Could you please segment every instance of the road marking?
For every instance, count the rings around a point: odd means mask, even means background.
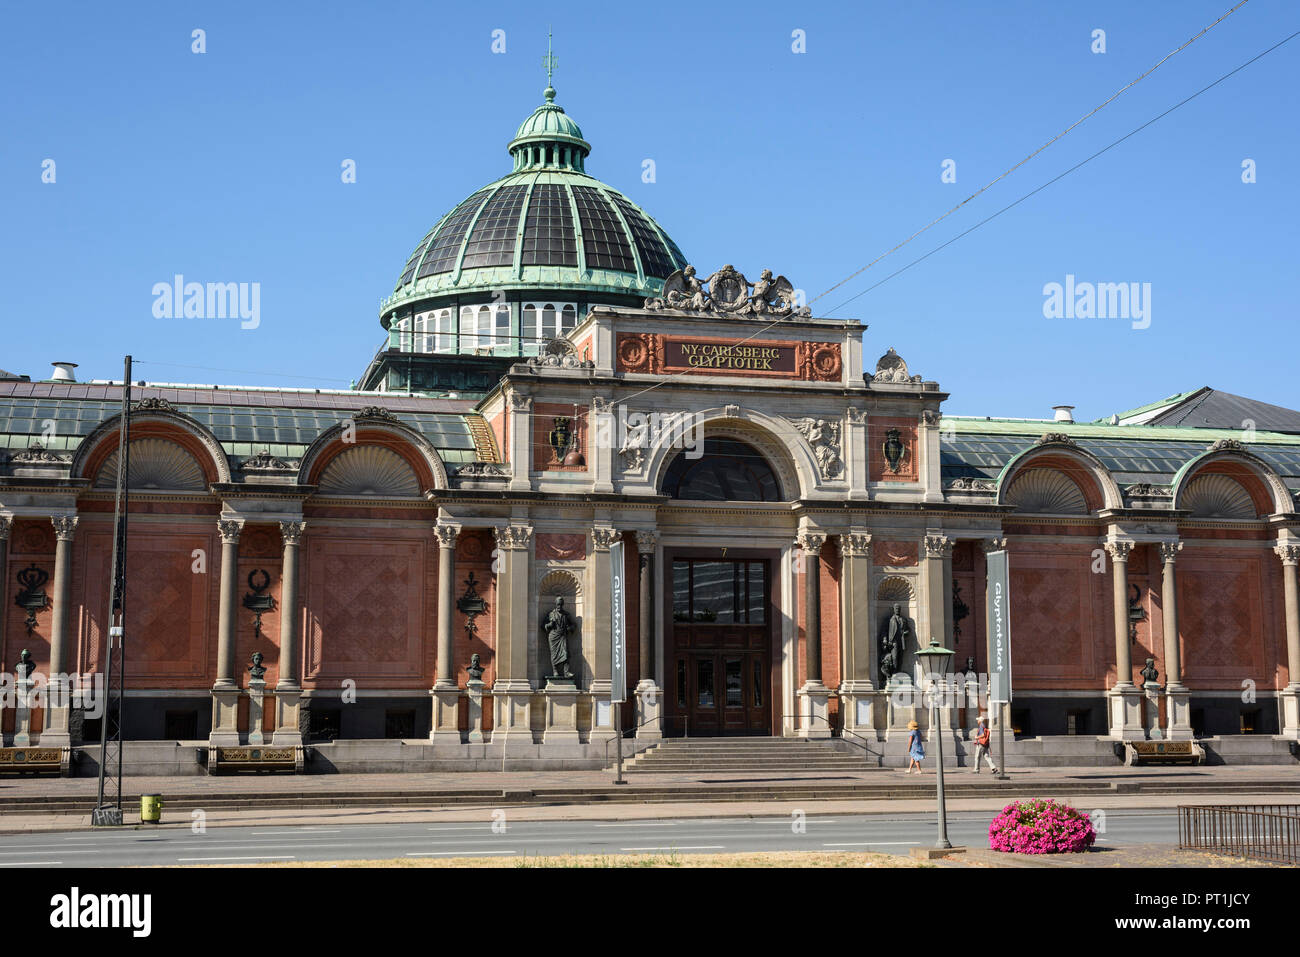
[[[725,849],[723,845],[703,845],[699,846],[673,846],[651,847],[628,847],[620,848],[620,850],[625,852],[634,851],[679,851],[694,850]]]
[[[6,862],[0,863],[0,867],[35,866],[41,866],[60,865],[64,862],[58,861],[36,861],[34,862]]]
[[[241,857],[209,857],[187,858],[178,858],[177,862],[221,861],[246,860],[292,860],[296,858],[290,856],[245,856]]]
[[[75,848],[62,845],[27,845],[18,850],[0,851],[0,855],[20,855],[27,854],[33,850],[61,849],[74,854],[96,853],[92,850]]]
[[[639,822],[621,823],[597,823],[592,826],[596,827],[668,827],[677,826],[678,822]]]
[[[465,850],[438,852],[428,852],[408,853],[403,856],[416,857],[449,856],[472,856],[514,854],[519,853],[512,849],[499,850],[495,849],[467,849]]]
[[[433,827],[427,827],[426,830],[431,831],[461,831],[484,830],[490,829],[493,825],[475,825],[471,826],[455,826]]]
[[[308,832],[315,834],[318,833],[339,833],[342,829],[302,828],[288,830],[262,831],[250,831],[249,834],[253,836],[292,835]]]
[[[859,842],[837,843],[825,843],[821,846],[828,847],[848,847],[871,846],[912,846],[919,845],[920,842],[914,841],[909,841],[905,842]]]

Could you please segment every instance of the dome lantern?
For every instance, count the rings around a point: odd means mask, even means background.
[[[537,108],[519,127],[508,148],[514,159],[514,171],[543,168],[566,169],[584,172],[584,161],[591,151],[591,144],[584,139],[580,128],[555,101],[556,90],[549,84],[544,93],[545,103]]]

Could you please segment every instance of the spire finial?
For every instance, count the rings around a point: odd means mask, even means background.
[[[548,49],[547,53],[543,58],[542,64],[547,73],[548,86],[545,92],[545,96],[548,103],[553,102],[556,94],[551,81],[553,72],[558,63],[557,59],[552,52],[552,34],[548,24]]]

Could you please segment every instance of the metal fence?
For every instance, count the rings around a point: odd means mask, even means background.
[[[1200,850],[1276,863],[1300,864],[1300,804],[1279,805],[1179,806],[1179,849]]]

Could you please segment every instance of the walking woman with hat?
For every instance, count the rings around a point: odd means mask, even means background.
[[[920,763],[925,757],[924,747],[918,723],[914,720],[910,720],[907,726],[909,730],[909,755],[910,761],[907,773],[923,773]]]

